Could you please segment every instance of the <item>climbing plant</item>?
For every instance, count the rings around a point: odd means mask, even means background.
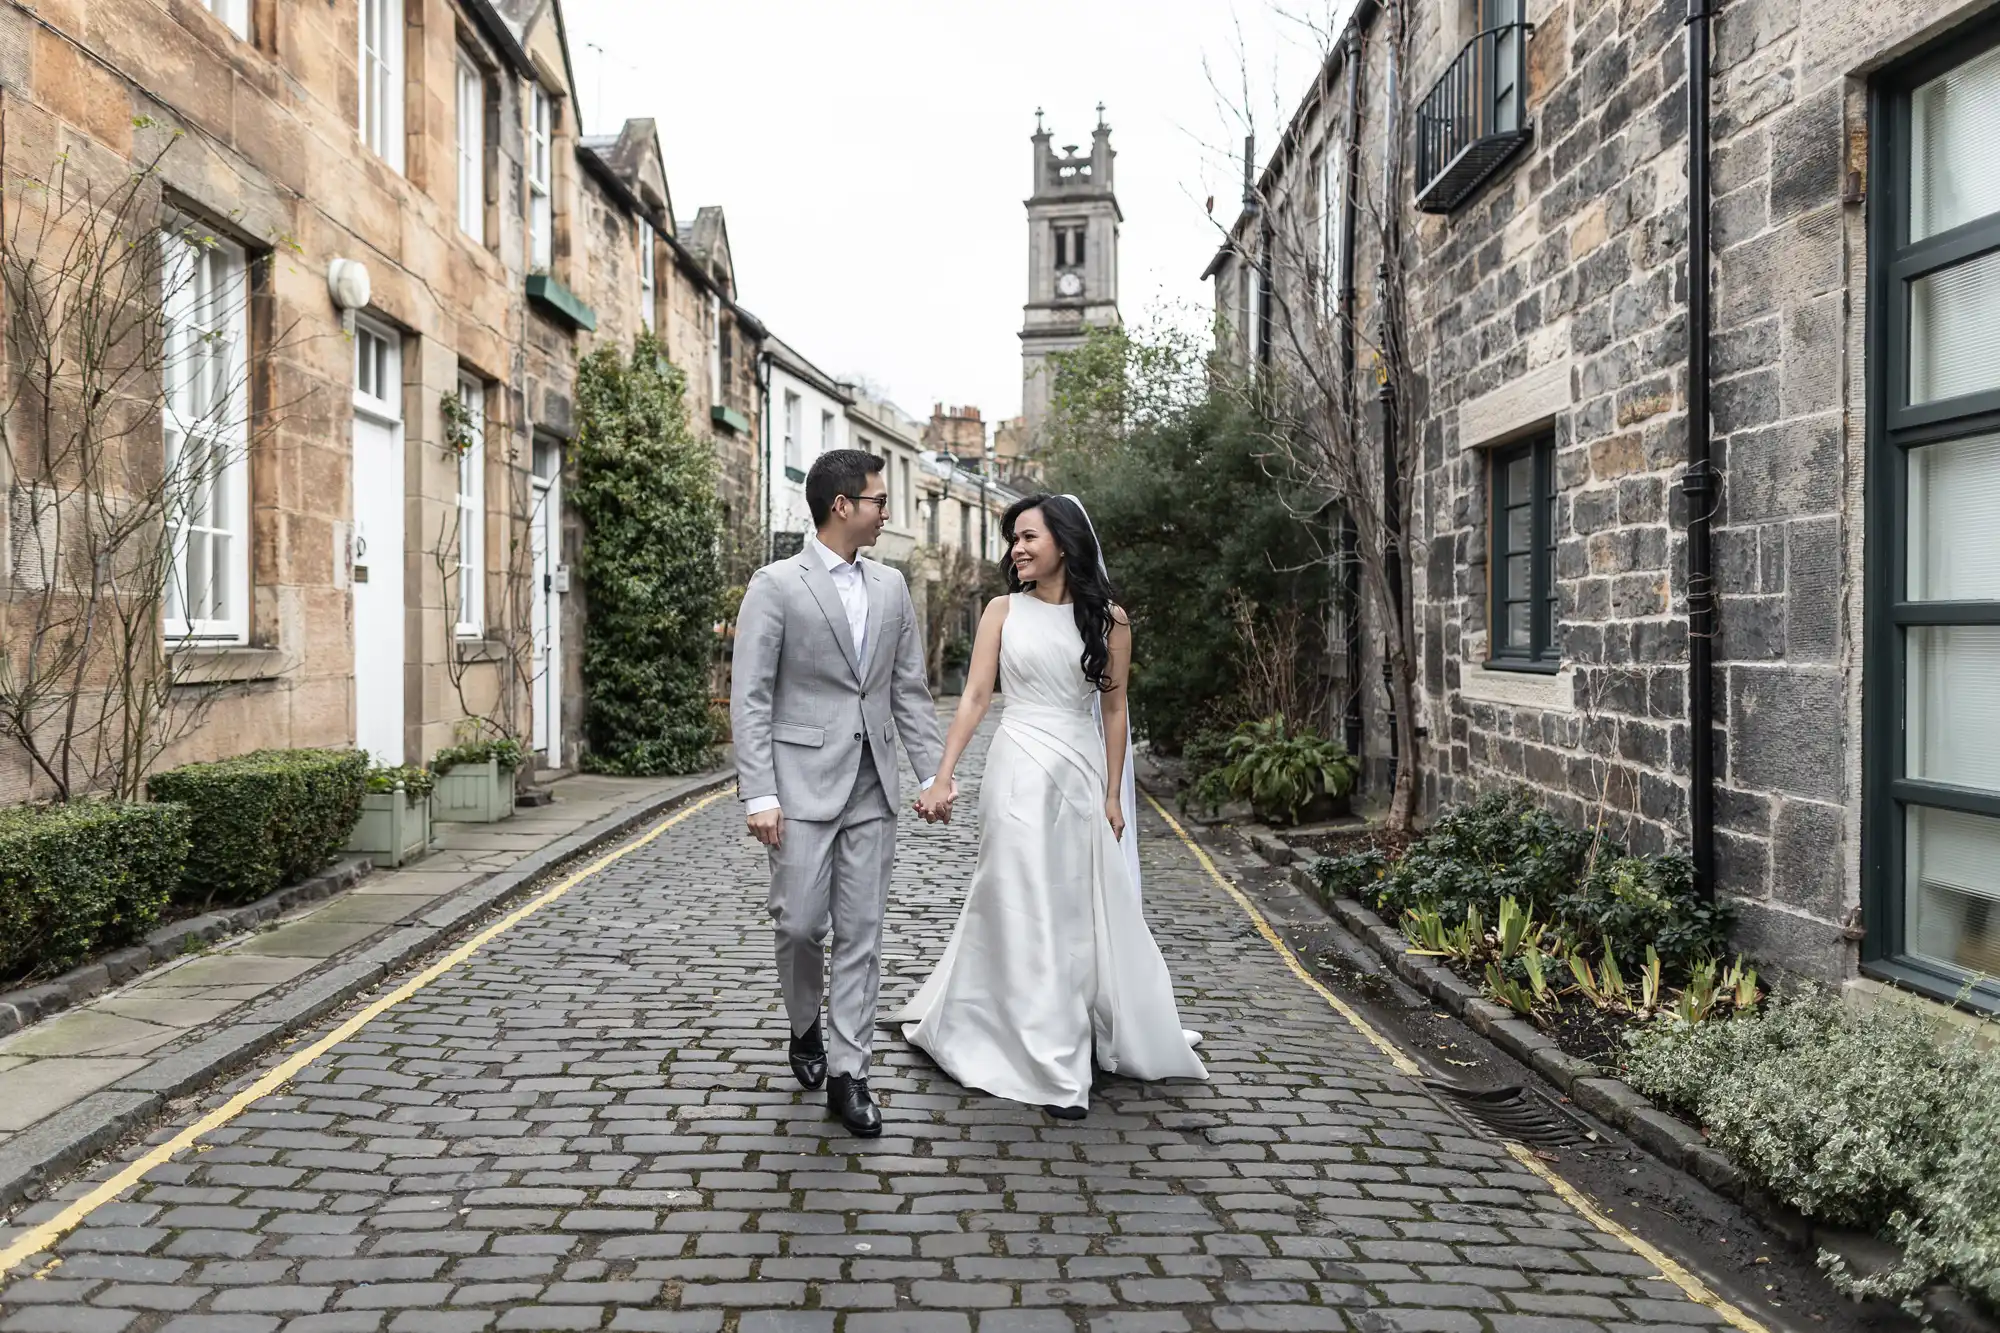
[[[659,342],[645,334],[625,357],[609,345],[593,351],[580,366],[576,396],[580,422],[576,443],[573,501],[583,525],[580,575],[588,613],[583,658],[586,764],[597,771],[627,775],[695,772],[708,764],[717,735],[709,707],[709,666],[721,607],[720,524],[712,446],[691,429],[685,409],[683,376],[666,361]]]

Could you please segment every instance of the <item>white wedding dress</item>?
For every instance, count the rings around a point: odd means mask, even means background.
[[[962,912],[940,963],[909,1005],[891,1020],[957,1082],[1021,1104],[1087,1107],[1095,1063],[1106,1071],[1144,1080],[1208,1077],[1181,1026],[1169,971],[1143,919],[1126,854],[1105,815],[1106,749],[1094,696],[1081,667],[1082,642],[1071,607],[1014,593],[1003,625],[1000,659],[1003,713],[988,753],[981,790],[979,854]],[[1125,840],[1138,837],[1128,818]]]

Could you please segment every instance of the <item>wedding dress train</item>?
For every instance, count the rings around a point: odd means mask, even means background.
[[[940,963],[909,1005],[892,1019],[957,1082],[1019,1103],[1070,1108],[1087,1106],[1094,1064],[1106,1071],[1144,1080],[1208,1077],[1180,1024],[1170,974],[1143,918],[1125,850],[1105,817],[1106,747],[1091,688],[1082,676],[1080,639],[1071,608],[1014,593],[1001,633],[1003,713],[989,750],[980,795],[981,826],[978,858],[962,912]],[[1138,837],[1128,813],[1125,840]]]

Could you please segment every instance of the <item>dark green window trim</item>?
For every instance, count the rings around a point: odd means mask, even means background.
[[[1910,805],[2000,817],[2000,793],[1911,778],[1906,773],[1906,636],[1912,626],[2000,625],[2000,601],[1906,601],[1909,528],[1907,459],[1913,447],[2000,431],[2000,390],[1916,405],[1909,404],[1909,284],[1926,274],[2000,248],[2000,214],[1990,215],[1913,244],[1908,241],[1908,171],[1911,155],[1910,94],[1916,87],[2000,44],[2000,22],[1989,19],[1943,38],[1871,85],[1868,243],[1865,563],[1861,962],[1864,973],[1915,991],[1980,1010],[2000,1010],[2000,983],[1988,978],[1968,988],[1971,971],[1911,953],[1906,937],[1906,812]]]
[[[597,321],[594,310],[551,274],[539,273],[529,275],[526,280],[526,294],[529,300],[545,312],[579,330],[595,332]]]
[[[747,416],[741,412],[722,404],[714,404],[711,409],[711,419],[714,424],[722,426],[740,434],[750,431],[750,422]]]
[[[1488,570],[1489,582],[1487,667],[1494,669],[1553,672],[1560,668],[1556,590],[1554,518],[1556,494],[1553,432],[1545,432],[1523,442],[1491,451],[1489,458]],[[1527,612],[1528,643],[1508,643],[1507,629],[1515,606]],[[1517,494],[1507,481],[1512,470],[1525,460],[1530,478],[1525,493]],[[1525,556],[1528,571],[1525,583],[1510,576],[1511,562]],[[1526,524],[1526,549],[1517,549],[1522,519]]]

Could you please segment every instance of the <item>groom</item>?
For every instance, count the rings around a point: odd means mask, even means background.
[[[882,1119],[866,1085],[879,985],[879,955],[888,882],[893,862],[899,780],[893,746],[899,736],[917,773],[936,774],[942,748],[910,594],[900,573],[857,554],[875,543],[885,523],[889,499],[882,459],[854,449],[822,453],[806,477],[806,497],[817,531],[798,556],[760,568],[747,587],[737,620],[731,712],[739,781],[750,833],[770,850],[771,880],[768,909],[774,920],[779,978],[791,1024],[790,1067],[808,1091],[827,1081],[829,1111],[860,1137],[880,1135]],[[819,1014],[827,982],[824,949],[829,932],[833,938],[828,1043]],[[953,787],[938,817],[948,819]]]

